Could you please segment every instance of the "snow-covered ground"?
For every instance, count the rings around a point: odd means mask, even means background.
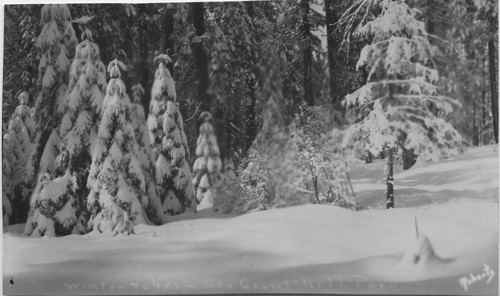
[[[395,198],[397,209],[383,210],[385,199],[382,162],[357,166],[351,173],[358,201],[364,209],[357,212],[327,205],[309,205],[251,213],[237,217],[214,215],[206,211],[194,216],[186,215],[160,227],[140,225],[135,228],[136,235],[112,237],[86,235],[36,239],[21,236],[22,225],[4,229],[4,269],[3,282],[5,294],[148,294],[191,293],[314,293],[427,294],[498,294],[498,189],[499,183],[497,146],[488,146],[471,150],[452,159],[434,163],[419,162],[409,171],[395,171]],[[418,220],[419,238],[416,240],[415,216]]]

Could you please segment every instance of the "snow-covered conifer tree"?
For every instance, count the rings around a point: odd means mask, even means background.
[[[443,117],[452,111],[455,101],[440,94],[438,85],[439,77],[437,70],[433,69],[433,57],[435,51],[428,41],[424,23],[417,20],[418,11],[409,7],[403,0],[384,0],[375,2],[381,5],[381,12],[376,18],[359,27],[354,34],[367,38],[371,43],[362,49],[357,65],[357,70],[364,69],[368,74],[368,82],[354,93],[347,95],[344,103],[355,110],[358,116],[355,126],[365,134],[369,149],[375,154],[384,149],[388,157],[387,192],[387,208],[394,207],[393,179],[392,172],[394,151],[399,147],[413,149],[419,157],[433,159],[458,152],[461,145],[461,136]]]
[[[26,234],[35,236],[42,235],[64,235],[72,233],[85,233],[88,216],[85,206],[88,190],[86,186],[87,176],[90,165],[90,153],[93,149],[92,145],[97,135],[97,128],[103,103],[102,93],[106,88],[105,67],[100,60],[98,46],[92,42],[92,34],[89,30],[84,28],[82,35],[82,42],[76,47],[75,56],[69,74],[69,80],[65,100],[58,105],[58,110],[63,110],[64,115],[58,128],[52,131],[40,161],[41,172],[34,192],[31,198],[31,209],[25,231]]]
[[[103,104],[102,120],[99,126],[97,139],[92,154],[92,164],[88,179],[88,186],[91,190],[87,200],[87,205],[91,216],[88,227],[97,232],[116,235],[120,233],[129,234],[133,233],[133,223],[150,223],[150,218],[145,210],[152,202],[155,209],[160,207],[159,201],[149,199],[147,188],[147,180],[141,162],[138,157],[140,153],[135,134],[131,116],[131,104],[121,77],[121,70],[127,69],[123,63],[115,59],[107,66],[110,78]],[[161,221],[156,212],[152,212],[154,221]]]
[[[37,86],[40,91],[35,102],[35,110],[34,115],[36,123],[36,132],[33,137],[33,141],[35,145],[29,158],[26,180],[30,182],[35,182],[37,177],[38,172],[42,173],[48,170],[47,163],[41,166],[40,161],[47,142],[53,143],[54,137],[50,134],[57,126],[64,111],[63,105],[66,100],[67,90],[67,75],[71,65],[70,57],[73,55],[75,48],[78,42],[71,21],[71,16],[68,5],[64,4],[46,4],[42,7],[41,14],[41,18],[42,30],[36,41],[35,46],[39,49],[41,57],[39,62]],[[54,145],[49,144],[50,148]]]
[[[167,66],[172,61],[165,53],[154,58],[154,62],[158,64],[158,68],[155,74],[155,80],[152,88],[151,95],[150,111],[148,119],[148,126],[155,156],[157,169],[156,176],[156,182],[164,213],[175,215],[183,212],[187,209],[195,209],[196,204],[190,168],[187,159],[189,159],[189,152],[183,126],[183,120],[179,110],[179,104],[175,101],[177,100],[174,81]]]
[[[4,196],[11,205],[20,205],[29,195],[30,190],[29,185],[24,182],[27,168],[27,161],[33,149],[33,144],[31,141],[35,129],[33,120],[31,110],[27,105],[29,97],[28,93],[24,92],[19,95],[19,104],[12,115],[8,125],[7,131],[3,138],[3,158],[4,162],[3,173],[3,186],[2,191]]]
[[[213,127],[210,123],[212,117],[209,112],[203,112],[200,116],[204,122],[199,129],[199,136],[197,142],[196,154],[197,158],[195,161],[193,168],[193,175],[194,173],[193,183],[196,194],[196,198],[200,203],[197,209],[200,210],[212,207],[214,206],[214,186],[219,181],[221,168],[222,164],[219,155],[219,149]]]
[[[134,128],[135,139],[138,145],[138,152],[137,156],[141,164],[146,182],[146,191],[151,201],[159,201],[155,184],[156,180],[156,167],[155,160],[150,141],[148,128],[146,122],[144,109],[142,105],[142,102],[145,92],[141,84],[137,84],[132,87],[132,95],[133,101],[130,107],[132,124]],[[151,221],[155,224],[159,224],[165,221],[156,220],[155,217],[162,218],[162,213],[161,204],[151,203],[145,208]]]
[[[12,191],[11,190],[10,180],[6,176],[10,173],[10,169],[9,162],[6,156],[6,147],[4,139],[2,147],[3,148],[2,159],[2,202],[3,220],[3,226],[9,225],[10,219],[12,212],[12,206],[9,197]]]

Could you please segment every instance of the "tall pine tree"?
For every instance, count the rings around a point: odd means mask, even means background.
[[[400,147],[413,150],[418,155],[428,159],[435,159],[458,152],[461,145],[461,136],[443,117],[454,109],[455,100],[441,95],[438,85],[439,77],[437,70],[433,69],[433,50],[427,38],[424,23],[417,20],[418,11],[409,7],[403,0],[385,0],[380,2],[381,10],[376,18],[359,27],[355,33],[371,41],[361,52],[356,69],[368,71],[368,82],[355,92],[346,96],[345,104],[357,112],[355,127],[361,130],[366,136],[369,148],[374,154],[384,150],[387,155],[387,208],[394,208],[393,174],[394,152]]]
[[[157,172],[156,173],[158,193],[162,203],[164,213],[171,215],[179,214],[189,209],[195,209],[196,204],[192,182],[191,172],[187,160],[189,157],[189,152],[183,125],[183,120],[179,110],[179,106],[175,89],[175,84],[167,65],[172,62],[168,55],[164,54],[155,57],[154,62],[158,64],[158,68],[155,74],[155,79],[151,93],[150,113],[148,119],[148,126],[151,140],[156,159]]]
[[[68,5],[62,4],[47,4],[42,7],[41,14],[41,23],[43,26],[40,34],[35,42],[35,46],[39,49],[41,56],[38,67],[38,74],[37,87],[40,91],[35,102],[35,110],[36,132],[34,136],[34,148],[29,158],[26,179],[30,182],[36,181],[37,174],[47,172],[47,164],[40,163],[47,142],[51,137],[52,131],[57,127],[64,112],[64,104],[67,94],[67,77],[71,64],[70,58],[73,54],[76,46],[78,42],[71,21],[71,15]]]
[[[151,200],[148,195],[147,188],[147,182],[142,165],[138,157],[140,149],[135,136],[131,115],[130,101],[126,91],[125,85],[121,79],[121,70],[127,69],[123,63],[115,59],[107,66],[110,78],[103,104],[102,117],[92,155],[92,164],[88,180],[88,186],[91,190],[87,200],[87,204],[91,217],[89,221],[89,228],[96,232],[115,235],[120,233],[129,234],[133,233],[133,224],[150,222],[146,208],[153,207],[159,207],[157,200]],[[160,220],[156,212],[151,212],[153,222]]]
[[[88,192],[86,185],[88,170],[90,166],[90,156],[97,134],[97,126],[100,119],[100,112],[102,108],[102,92],[106,89],[105,66],[100,60],[98,45],[92,42],[92,34],[89,30],[84,28],[82,35],[82,42],[76,47],[75,56],[69,74],[69,81],[65,99],[58,107],[65,111],[58,128],[53,130],[45,147],[40,163],[48,167],[40,175],[30,202],[30,212],[25,231],[27,235],[37,236],[41,235],[58,236],[73,233],[85,233],[88,216],[85,205]]]
[[[146,191],[150,199],[151,200],[155,201],[159,200],[155,183],[156,179],[156,167],[155,160],[151,146],[148,128],[146,122],[144,109],[142,105],[144,97],[145,91],[140,83],[132,87],[132,97],[133,99],[130,108],[132,124],[134,128],[135,139],[138,145],[137,156],[142,167],[146,183]],[[155,224],[159,224],[165,221],[161,221],[161,207],[154,203],[150,203],[146,207],[146,211],[151,221]]]
[[[197,141],[196,156],[198,157],[195,161],[193,168],[193,175],[194,173],[193,183],[195,190],[197,199],[200,203],[197,210],[214,207],[214,187],[220,179],[220,173],[222,165],[220,157],[220,153],[213,127],[210,122],[212,115],[208,112],[203,112],[200,116],[204,122],[200,127],[199,137]]]
[[[2,190],[5,198],[6,205],[11,204],[12,206],[9,215],[9,221],[13,223],[21,223],[25,222],[26,215],[25,210],[30,191],[30,185],[23,181],[26,174],[27,162],[34,146],[31,140],[35,132],[35,124],[32,117],[32,109],[27,106],[29,96],[27,92],[24,92],[19,95],[19,104],[12,115],[8,124],[8,128],[3,138],[3,157],[5,164],[3,167],[3,186]]]

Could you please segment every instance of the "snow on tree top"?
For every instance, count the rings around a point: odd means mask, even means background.
[[[67,21],[71,20],[71,14],[68,5],[64,4],[46,4],[42,7],[41,14],[41,22],[42,24],[47,22],[51,20],[62,21]]]
[[[29,96],[28,92],[25,91],[21,93],[18,98],[19,100],[19,104],[21,105],[25,105],[27,104],[29,100]]]
[[[95,16],[88,17],[90,16],[83,16],[77,19],[71,21],[73,22],[76,23],[83,25],[85,25],[89,23],[94,17]]]
[[[165,66],[171,63],[172,63],[172,61],[170,57],[166,54],[161,54],[157,56],[152,61],[156,64],[164,64]]]
[[[126,71],[126,65],[122,62],[117,59],[114,59],[114,60],[110,62],[107,68],[107,70],[110,74],[110,78],[120,78],[121,76],[120,68],[122,71]]]
[[[208,122],[212,120],[212,116],[210,112],[206,111],[205,111],[200,114],[200,120],[201,118],[204,122]]]
[[[76,50],[76,54],[75,58],[78,59],[85,59],[98,60],[99,58],[99,48],[98,46],[87,39],[77,45]]]
[[[133,86],[132,85],[131,91],[132,89],[133,97],[133,101],[134,103],[138,103],[140,104],[145,94],[145,91],[141,84],[137,84]]]

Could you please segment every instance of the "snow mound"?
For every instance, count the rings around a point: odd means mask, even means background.
[[[424,265],[432,260],[443,260],[437,256],[427,236],[423,235],[419,235],[417,238],[407,250],[404,255],[401,261],[400,260],[400,265],[407,267],[415,265],[420,266]]]

